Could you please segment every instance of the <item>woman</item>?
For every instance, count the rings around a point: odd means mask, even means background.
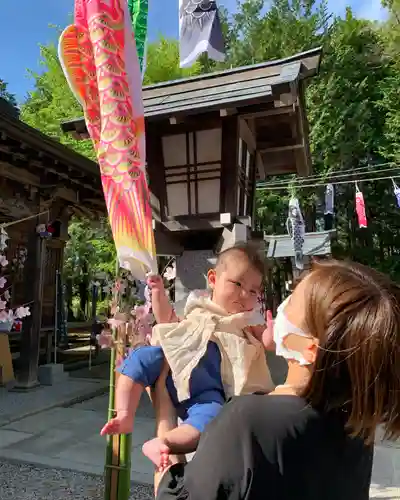
[[[298,284],[290,298],[279,309],[274,328],[274,337],[278,353],[288,358],[288,374],[286,382],[269,395],[244,396],[233,399],[205,431],[193,460],[187,466],[177,461],[161,476],[157,494],[157,500],[187,499],[194,500],[368,500],[373,458],[373,442],[377,425],[384,424],[387,438],[400,437],[400,288],[378,272],[358,264],[334,261],[324,261],[314,266],[311,272]],[[162,383],[156,389],[156,409],[158,413],[160,435],[171,426],[171,407]]]

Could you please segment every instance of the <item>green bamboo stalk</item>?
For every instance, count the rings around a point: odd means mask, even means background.
[[[132,434],[127,435],[113,436],[107,436],[104,500],[129,500],[130,492],[131,457],[132,439]],[[113,343],[113,347],[111,351],[110,365],[109,401],[108,420],[114,416],[115,400],[116,378],[116,365],[118,360],[118,356],[122,354],[119,349],[123,344],[123,355],[125,354],[126,344],[126,339],[122,332],[122,328],[113,328],[112,333]],[[117,438],[119,441],[118,451],[119,455],[117,464],[113,464],[114,454],[113,444]],[[117,477],[117,491],[116,498],[112,490],[113,478]],[[117,262],[116,273],[116,280],[119,272],[119,267]],[[117,302],[118,296],[117,291],[113,301]],[[114,466],[117,465],[117,470]]]
[[[130,482],[131,462],[132,434],[120,435],[119,448],[119,468],[120,466],[118,477],[118,493],[117,500],[129,500],[130,492]],[[121,337],[119,340],[121,345],[123,341],[123,354],[125,357],[126,351],[126,330],[122,334],[122,328],[120,328]]]
[[[130,495],[130,482],[131,460],[132,434],[125,435],[120,435],[120,458],[119,465],[120,467],[118,481],[118,500],[128,500]]]
[[[113,346],[111,350],[110,361],[109,391],[108,418],[109,421],[114,416],[115,394],[115,382],[116,376],[115,372],[116,364],[116,355],[117,351],[116,342],[116,330],[114,327],[112,330]],[[113,436],[107,436],[106,454],[105,463],[105,481],[104,500],[111,500],[111,481],[113,450]]]
[[[109,393],[108,420],[114,417],[116,380],[116,365],[118,349],[118,332],[117,328],[112,328],[112,347],[110,357]],[[111,492],[113,473],[115,474],[115,469],[112,468],[114,455],[113,444],[116,437],[109,435],[107,438],[105,465],[105,472],[104,479],[105,483],[104,496],[104,500],[117,500],[116,498],[112,498],[112,490]],[[119,263],[117,257],[115,264],[115,279],[117,279],[119,272]],[[118,302],[118,292],[115,290],[114,302]]]

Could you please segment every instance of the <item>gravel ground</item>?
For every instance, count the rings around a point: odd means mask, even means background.
[[[75,472],[43,468],[39,468],[24,464],[0,463],[0,500],[103,500],[103,481],[101,477]],[[149,486],[137,484],[133,486],[130,500],[148,500],[153,499],[153,490]]]
[[[39,468],[24,464],[0,463],[0,500],[103,500],[103,482],[101,477],[71,471]],[[400,487],[383,487],[372,485],[370,499],[391,500],[400,500]],[[130,500],[153,500],[153,491],[150,486],[137,484],[132,489]]]

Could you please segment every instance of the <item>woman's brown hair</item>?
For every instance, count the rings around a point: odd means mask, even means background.
[[[400,287],[382,274],[363,265],[349,262],[331,260],[315,263],[307,278],[306,295],[306,331],[319,340],[319,348],[311,379],[303,394],[312,406],[326,411],[341,410],[347,421],[347,425],[352,435],[362,437],[369,443],[373,442],[377,425],[385,424],[385,438],[394,439],[400,437]]]

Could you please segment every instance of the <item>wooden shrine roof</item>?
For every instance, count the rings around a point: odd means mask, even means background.
[[[234,106],[235,107],[249,106],[270,98],[276,88],[296,84],[301,80],[313,76],[318,73],[322,48],[317,48],[287,58],[194,77],[143,87],[143,97],[145,117],[149,120],[168,118],[177,115],[192,114],[220,109]],[[62,123],[62,127],[65,132],[76,132],[81,135],[86,129],[83,117]]]
[[[307,233],[305,234],[303,250],[303,254],[306,256],[319,256],[331,254],[331,239],[336,233],[335,229],[330,231],[326,231]],[[268,242],[267,258],[277,258],[294,257],[294,252],[292,240],[289,235],[267,235],[263,237],[267,244]]]
[[[4,177],[23,184],[49,190],[54,194],[57,189],[59,196],[72,203],[85,205],[88,209],[92,203],[99,207],[100,211],[105,211],[103,195],[98,165],[92,161],[24,123],[18,117],[18,113],[12,112],[5,102],[0,98],[0,176]]]

